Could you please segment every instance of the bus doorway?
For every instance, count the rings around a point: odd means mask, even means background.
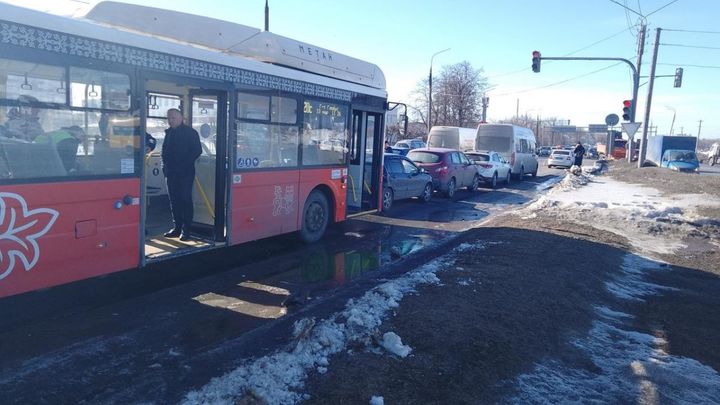
[[[354,215],[366,212],[377,210],[379,205],[379,199],[380,175],[382,167],[382,114],[363,111],[354,110],[351,131],[351,142],[349,166],[347,201],[348,215]]]
[[[146,260],[189,253],[195,250],[226,244],[226,203],[227,175],[225,165],[227,125],[227,92],[155,80],[145,80],[147,104],[145,123],[145,131],[157,140],[157,147],[145,156],[144,218],[145,234],[144,255]],[[166,237],[162,235],[173,227],[172,213],[162,168],[161,154],[167,127],[167,111],[171,108],[179,109],[182,113],[186,124],[198,132],[202,149],[201,155],[195,162],[195,177],[193,181],[193,222],[190,228],[192,239],[187,241]]]

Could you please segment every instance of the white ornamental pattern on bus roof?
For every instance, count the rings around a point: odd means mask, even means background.
[[[38,262],[40,255],[40,250],[37,240],[48,232],[57,220],[59,213],[53,209],[42,208],[28,210],[27,203],[23,197],[14,193],[0,192],[0,280],[4,279],[14,270],[19,260],[25,271],[30,271]]]
[[[352,93],[348,91],[247,70],[210,63],[183,57],[95,40],[2,21],[0,25],[0,43],[18,46],[117,63],[122,63],[156,70],[261,87],[344,101],[351,101]]]

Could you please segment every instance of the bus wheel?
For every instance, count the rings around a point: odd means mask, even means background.
[[[302,226],[300,232],[301,239],[307,243],[312,243],[318,241],[324,234],[329,222],[329,209],[327,199],[323,193],[317,190],[313,190],[309,195],[304,205]]]

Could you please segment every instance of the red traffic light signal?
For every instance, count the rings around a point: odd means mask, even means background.
[[[533,51],[532,56],[532,68],[533,72],[538,73],[540,72],[541,55],[539,51]]]
[[[630,121],[630,117],[632,109],[632,100],[624,100],[623,103],[623,112],[622,119],[626,121]]]

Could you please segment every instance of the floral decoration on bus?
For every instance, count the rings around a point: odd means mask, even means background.
[[[278,216],[282,214],[286,215],[294,211],[295,203],[295,186],[286,186],[283,195],[283,190],[282,186],[277,186],[277,184],[274,188],[273,211],[273,216]]]
[[[57,220],[59,213],[55,210],[44,208],[29,210],[25,199],[17,194],[4,192],[0,192],[0,281],[8,276],[16,267],[16,262],[20,262],[25,271],[30,271],[38,262],[40,255],[40,251],[37,240],[48,232]]]

